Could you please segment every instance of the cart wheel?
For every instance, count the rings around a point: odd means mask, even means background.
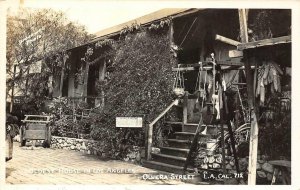
[[[24,141],[23,137],[24,139],[24,135],[23,126],[21,126],[19,131],[20,133],[19,132],[20,136],[20,147],[25,146],[26,142],[26,138]]]

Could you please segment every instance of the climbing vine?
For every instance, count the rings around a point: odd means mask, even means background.
[[[137,30],[138,27],[135,27],[135,33],[129,33],[130,30],[127,28],[126,36],[124,39],[120,39],[117,43],[114,42],[115,53],[110,62],[107,62],[107,68],[113,70],[105,81],[97,83],[96,88],[99,91],[103,89],[105,93],[105,105],[103,109],[95,109],[91,116],[92,128],[91,136],[95,139],[105,141],[108,153],[111,157],[117,157],[121,144],[134,145],[142,146],[144,142],[144,128],[140,129],[121,129],[115,127],[115,121],[116,117],[131,117],[142,116],[145,124],[153,120],[156,116],[168,106],[173,99],[172,86],[174,78],[174,74],[171,68],[176,65],[176,60],[170,51],[170,47],[167,27],[161,28],[159,33],[147,30],[145,31]],[[167,26],[166,23],[160,26]]]

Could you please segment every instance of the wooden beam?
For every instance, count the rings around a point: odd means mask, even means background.
[[[187,108],[188,104],[188,93],[186,92],[183,98],[183,125],[187,123],[187,118],[188,112]]]
[[[239,15],[240,31],[240,35],[242,43],[247,43],[248,41],[248,34],[247,19],[246,10],[244,9],[239,9],[238,11]]]
[[[172,68],[172,71],[192,71],[197,70],[198,72],[199,68],[200,67],[183,67],[179,68],[175,67],[177,68]],[[245,68],[245,66],[223,66],[222,65],[221,70],[244,70]],[[207,66],[202,68],[204,72],[205,71],[209,71],[213,69],[213,67],[211,66]],[[251,69],[255,69],[255,65],[254,67],[252,64]],[[235,67],[237,68],[232,68]]]
[[[230,50],[228,54],[230,58],[236,58],[243,57],[243,51],[235,50]]]
[[[231,39],[217,34],[215,37],[215,40],[220,41],[227,44],[231,45],[236,46],[240,44],[240,42],[236,41]]]
[[[169,41],[170,48],[171,50],[171,48],[174,43],[174,24],[172,19],[169,26],[169,37],[170,43]]]
[[[265,46],[269,46],[279,44],[287,43],[291,43],[291,36],[283,36],[281,37],[273,38],[251,42],[239,44],[237,47],[238,50],[242,50],[254,48]]]
[[[255,105],[254,86],[254,78],[250,70],[250,66],[251,64],[249,55],[246,54],[245,70],[246,74],[247,91],[248,99],[248,103],[250,110],[250,122],[251,126],[250,131],[250,138],[249,159],[249,165],[248,172],[249,170],[248,177],[248,185],[255,185],[256,183],[256,169],[257,159],[258,139],[258,126],[257,113],[257,109]]]
[[[146,131],[145,129],[146,135],[146,148],[145,146],[146,150],[145,149],[146,156],[146,160],[151,160],[151,152],[152,146],[153,130],[153,126],[151,125],[146,125]]]
[[[242,66],[244,65],[243,62],[235,61],[226,61],[220,60],[215,62],[218,63],[216,64],[223,66],[223,65],[232,66]],[[212,62],[210,61],[202,61],[197,63],[187,64],[178,64],[179,67],[200,67],[201,62],[202,64],[212,64]]]
[[[253,76],[251,70],[250,59],[249,52],[243,52],[246,54],[244,55],[245,61],[245,67],[246,79],[247,87],[248,103],[250,111],[250,124],[251,122],[250,137],[249,159],[248,172],[249,170],[248,177],[248,185],[256,185],[256,169],[257,159],[258,137],[258,123],[256,115],[256,109],[254,104],[254,100],[255,96],[254,97]],[[239,9],[238,12],[239,12],[240,34],[241,39],[242,43],[248,43],[247,21],[246,9]]]

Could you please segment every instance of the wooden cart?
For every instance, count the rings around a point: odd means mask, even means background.
[[[25,119],[21,121],[25,124],[21,126],[20,131],[20,146],[25,146],[27,140],[44,140],[43,147],[50,147],[51,141],[51,129],[50,122],[51,116],[45,115],[25,115]]]

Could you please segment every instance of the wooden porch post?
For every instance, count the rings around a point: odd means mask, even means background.
[[[103,64],[100,65],[99,74],[99,81],[103,81],[105,80],[106,68],[106,61],[105,58]],[[101,106],[104,107],[105,103],[105,96],[104,98],[105,94],[102,86],[101,89]]]
[[[85,102],[88,100],[86,98],[87,94],[88,78],[88,77],[90,62],[86,61],[86,64],[84,74],[84,81],[83,86],[82,97]]]
[[[169,41],[170,45],[169,43],[170,46],[170,50],[171,48],[171,46],[174,45],[174,30],[173,21],[171,20],[169,28],[169,37],[170,43]]]
[[[61,74],[60,85],[59,96],[62,97],[63,84],[65,71],[65,64],[68,57],[66,53],[64,51],[62,54],[62,62],[63,60],[62,65]]]
[[[186,91],[183,98],[183,124],[184,126],[187,122],[188,110],[187,105],[188,107],[188,94]]]
[[[248,101],[250,112],[250,121],[251,125],[250,134],[250,140],[249,157],[249,161],[248,172],[249,170],[248,179],[248,185],[255,185],[256,183],[256,167],[257,159],[258,137],[258,123],[257,119],[255,106],[254,101],[255,96],[254,95],[254,87],[253,80],[255,80],[252,75],[251,72],[251,65],[249,52],[245,51],[244,52],[245,65],[246,79],[247,87]],[[239,9],[240,34],[241,34],[242,43],[246,43],[248,42],[247,21],[247,17],[246,10],[244,9]]]
[[[153,130],[153,125],[149,124],[150,125],[146,125],[146,140],[147,138],[146,145],[146,160],[151,160],[151,152],[152,146]]]

